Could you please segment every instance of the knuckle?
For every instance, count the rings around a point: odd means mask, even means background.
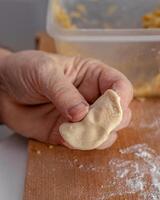
[[[73,59],[74,63],[76,64],[80,62],[84,59],[82,56],[78,55],[79,56],[74,56]]]
[[[36,70],[37,78],[40,86],[46,90],[43,91],[47,90],[51,90],[50,89],[58,87],[56,83],[57,82],[59,82],[59,79],[58,81],[60,71],[58,67],[56,67],[51,59],[42,59],[44,60],[40,60],[38,64],[38,68]]]
[[[101,61],[97,59],[89,57],[89,58],[86,59],[86,63],[89,65],[103,65],[105,64]]]
[[[45,73],[47,69],[48,70],[52,70],[53,68],[53,60],[51,58],[44,56],[45,57],[41,57],[41,58],[37,60],[37,66],[39,69],[41,73]]]
[[[62,84],[58,83],[59,84],[55,84],[54,91],[53,90],[54,96],[54,100],[58,100],[67,92],[65,91],[69,91],[65,88],[67,87]]]
[[[31,52],[29,57],[30,61],[30,65],[28,66],[31,72],[32,73],[36,74],[37,77],[40,78],[42,77],[43,79],[43,75],[45,76],[47,72],[52,70],[53,68],[53,59],[51,59],[51,58],[47,53],[39,52],[35,52],[33,53]]]
[[[85,58],[81,56],[77,56],[75,57],[74,58],[74,62],[75,66],[78,65],[84,66],[84,65],[88,66],[89,65],[103,65],[105,64],[101,61],[91,57]]]

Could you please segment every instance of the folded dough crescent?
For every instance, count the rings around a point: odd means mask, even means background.
[[[82,121],[74,123],[70,123],[70,122],[62,124],[59,129],[61,135],[66,142],[74,148],[76,149],[85,150],[90,150],[95,149],[97,148],[107,140],[109,135],[120,123],[122,119],[122,109],[120,103],[120,98],[117,94],[117,93],[112,90],[107,90],[102,96],[95,101],[95,103],[90,106],[90,110],[86,116]]]

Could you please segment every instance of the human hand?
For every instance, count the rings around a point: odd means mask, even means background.
[[[108,89],[112,89],[118,93],[121,98],[121,104],[124,112],[123,119],[119,127],[111,134],[109,139],[100,148],[105,148],[110,146],[114,142],[117,137],[116,131],[127,126],[131,117],[131,112],[128,106],[132,98],[133,94],[132,86],[125,76],[116,70],[94,59],[83,59],[79,57],[68,57],[50,54],[39,51],[25,51],[23,52],[15,53],[5,56],[0,62],[0,108],[1,121],[9,127],[28,138],[33,138],[45,142],[55,144],[63,144],[68,146],[59,134],[59,127],[61,123],[68,120],[74,122],[79,121],[84,118],[87,113],[89,108],[89,104],[91,104]]]

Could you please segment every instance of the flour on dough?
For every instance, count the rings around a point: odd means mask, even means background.
[[[79,122],[73,123],[64,123],[60,126],[59,130],[61,135],[66,142],[74,148],[76,149],[85,150],[90,150],[95,149],[97,148],[107,140],[109,135],[120,123],[122,119],[122,109],[120,103],[120,97],[112,90],[107,90],[101,97],[97,99],[94,104],[90,106],[90,108],[89,112],[83,120]]]

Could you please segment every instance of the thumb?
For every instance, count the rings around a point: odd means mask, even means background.
[[[45,96],[50,100],[61,114],[62,115],[67,119],[73,122],[79,121],[83,119],[88,112],[89,108],[89,106],[87,102],[77,89],[65,76],[61,74],[58,78],[56,75],[56,80],[47,80],[44,82],[42,83],[45,84],[45,88],[43,84],[43,86],[45,92]]]

